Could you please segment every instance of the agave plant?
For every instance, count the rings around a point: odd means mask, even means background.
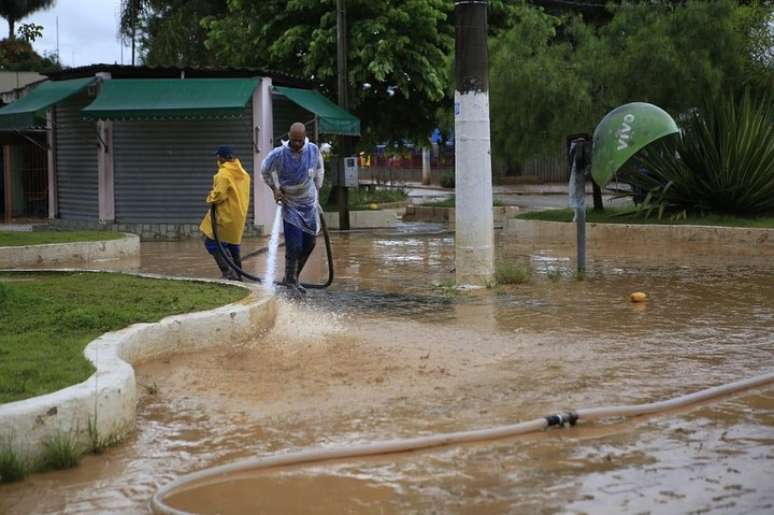
[[[660,212],[666,207],[698,212],[721,212],[751,215],[774,212],[774,102],[769,98],[754,98],[748,93],[744,93],[739,100],[728,97],[709,103],[702,109],[690,113],[684,117],[681,134],[661,141],[644,151],[639,157],[648,174],[633,170],[625,171],[623,179],[637,189],[649,192],[647,199],[658,202]]]

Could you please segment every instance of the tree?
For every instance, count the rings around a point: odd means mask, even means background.
[[[121,35],[125,42],[133,43],[133,47],[139,45],[140,58],[145,64],[175,66],[206,66],[215,64],[213,56],[205,46],[207,34],[201,23],[204,18],[221,16],[227,13],[227,0],[122,0],[121,15]]]
[[[764,4],[739,5],[731,0],[688,1],[678,5],[669,2],[647,3],[624,3],[612,7],[610,22],[601,26],[587,22],[579,15],[552,16],[534,7],[522,7],[513,27],[491,43],[491,92],[493,147],[507,165],[513,166],[531,157],[557,153],[564,136],[576,132],[591,132],[607,111],[627,102],[644,101],[658,105],[677,117],[701,105],[704,99],[724,91],[739,92],[753,82],[764,85],[770,91],[774,76],[771,56],[764,51],[772,47],[771,6]]]
[[[9,27],[9,34],[8,39],[15,40],[15,26],[16,22],[37,11],[47,9],[51,7],[55,4],[55,0],[0,0],[0,16],[7,20]]]
[[[31,44],[37,39],[41,38],[43,34],[43,26],[32,23],[26,23],[20,25],[17,31],[20,38],[24,41]]]
[[[205,18],[224,16],[227,12],[227,0],[151,0],[149,9],[143,25],[143,33],[141,41],[143,52],[143,61],[148,65],[189,66],[214,66],[218,64],[215,55],[206,48],[207,32],[200,22]]]
[[[349,91],[351,109],[362,119],[364,140],[369,142],[406,137],[424,140],[435,125],[435,110],[444,100],[448,86],[447,61],[454,48],[454,29],[449,19],[453,4],[444,0],[347,0]],[[253,66],[286,72],[318,82],[329,96],[336,98],[336,23],[335,2],[327,0],[230,0],[226,17],[204,20],[208,32],[207,46],[214,52],[220,64],[235,66]]]
[[[555,154],[564,135],[589,131],[589,117],[593,102],[590,85],[578,68],[584,65],[576,60],[576,53],[572,44],[558,40],[556,31],[562,26],[563,20],[534,7],[522,6],[516,16],[513,26],[498,37],[490,40],[490,109],[494,167],[499,170],[511,170],[530,157]]]
[[[137,39],[138,35],[141,31],[141,26],[143,19],[149,8],[150,0],[121,0],[121,9],[119,35],[124,42],[129,42],[131,46],[131,64],[135,65]]]
[[[0,42],[0,70],[5,71],[28,71],[47,72],[62,69],[55,54],[49,55],[41,56],[35,52],[29,42],[21,39],[5,39]]]

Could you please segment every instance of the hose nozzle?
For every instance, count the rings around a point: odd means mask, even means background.
[[[280,185],[280,183],[277,171],[275,170],[276,171],[272,171],[272,177],[275,189],[275,191],[277,191],[281,192]],[[280,200],[276,200],[277,205],[282,205],[282,201]]]

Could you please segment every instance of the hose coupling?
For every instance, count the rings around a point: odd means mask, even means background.
[[[557,426],[560,427],[575,426],[578,420],[578,416],[575,412],[572,411],[568,412],[559,414],[546,416],[545,418],[547,422],[547,427]]]

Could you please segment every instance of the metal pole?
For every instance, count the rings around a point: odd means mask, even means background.
[[[575,209],[577,244],[577,270],[579,274],[584,274],[586,270],[586,214],[585,205]],[[582,172],[576,174],[577,186],[585,194],[585,186],[584,173]]]
[[[346,12],[346,0],[337,0],[337,43],[338,103],[343,109],[348,110],[347,58],[347,35]],[[342,157],[338,161],[336,195],[339,217],[339,229],[346,230],[350,229],[350,223],[348,205],[348,192],[344,184],[344,158],[351,154],[352,143],[350,137],[340,136]]]
[[[576,226],[577,252],[577,271],[579,275],[585,273],[586,267],[586,232],[585,175],[589,160],[591,148],[591,142],[581,138],[573,141],[570,148],[572,158],[570,184],[570,189],[571,193],[570,204],[574,209]]]
[[[3,148],[4,170],[4,213],[5,223],[10,224],[12,221],[13,212],[12,175],[12,145],[4,145]]]
[[[479,0],[460,0],[455,3],[456,36],[455,55],[455,178],[456,208],[455,212],[456,232],[455,242],[456,258],[456,280],[458,284],[486,285],[492,282],[494,275],[494,230],[492,202],[491,156],[488,89],[487,14],[488,2]]]

